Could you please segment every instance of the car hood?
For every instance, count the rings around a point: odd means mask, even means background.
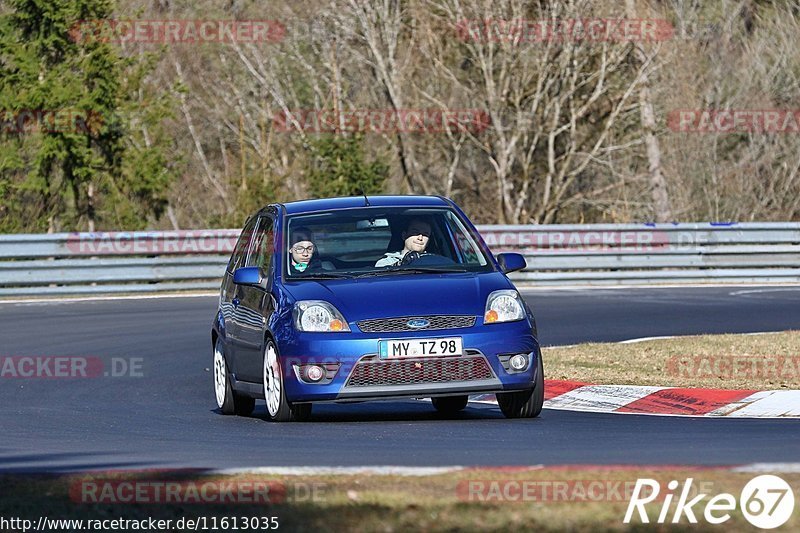
[[[344,280],[308,280],[283,284],[293,300],[324,300],[332,304],[343,313],[346,320],[350,322],[373,318],[430,315],[483,315],[488,294],[495,290],[515,288],[502,273],[492,273],[436,274],[415,274]]]

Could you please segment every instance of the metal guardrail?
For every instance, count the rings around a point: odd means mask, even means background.
[[[526,255],[528,269],[511,275],[516,283],[538,285],[622,285],[682,283],[800,283],[800,223],[752,223],[730,224],[691,223],[687,224],[619,224],[512,226],[478,226],[480,233],[494,253],[513,251]],[[0,235],[0,296],[151,292],[185,290],[215,290],[240,230],[200,230],[196,231],[68,233],[43,235]]]

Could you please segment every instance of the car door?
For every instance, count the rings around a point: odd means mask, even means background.
[[[259,219],[245,264],[248,267],[259,267],[267,281],[264,287],[242,286],[238,288],[239,300],[237,312],[238,331],[237,336],[237,379],[260,384],[263,378],[263,352],[266,324],[275,307],[271,294],[271,283],[273,263],[272,258],[275,244],[274,231],[274,214],[264,214]]]
[[[220,309],[223,319],[226,358],[230,371],[235,373],[235,367],[238,327],[238,309],[239,297],[237,287],[233,282],[233,275],[236,269],[244,266],[252,240],[258,217],[253,216],[245,224],[238,238],[227,267],[222,283],[220,298]]]

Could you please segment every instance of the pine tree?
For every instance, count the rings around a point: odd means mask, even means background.
[[[123,57],[113,42],[76,30],[88,22],[111,18],[113,7],[111,0],[9,0],[10,11],[0,18],[0,111],[4,119],[0,129],[0,208],[2,212],[1,231],[90,230],[104,224],[139,227],[149,215],[158,216],[166,201],[163,196],[171,176],[164,172],[165,162],[159,145],[137,150],[130,149],[130,95],[137,89],[145,66],[140,61]]]
[[[309,148],[312,154],[312,164],[308,176],[310,194],[314,197],[325,197],[348,196],[364,194],[375,194],[381,192],[388,173],[388,165],[378,159],[371,162],[365,161],[363,146],[363,135],[350,135],[346,136],[334,135],[321,137],[311,141]]]

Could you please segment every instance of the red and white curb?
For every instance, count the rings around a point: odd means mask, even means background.
[[[545,380],[545,408],[578,411],[635,414],[751,418],[787,418],[800,417],[800,390],[776,390],[766,391],[744,390],[726,390],[628,385],[594,385],[576,381]],[[483,395],[471,398],[471,402],[496,403],[495,395]]]

